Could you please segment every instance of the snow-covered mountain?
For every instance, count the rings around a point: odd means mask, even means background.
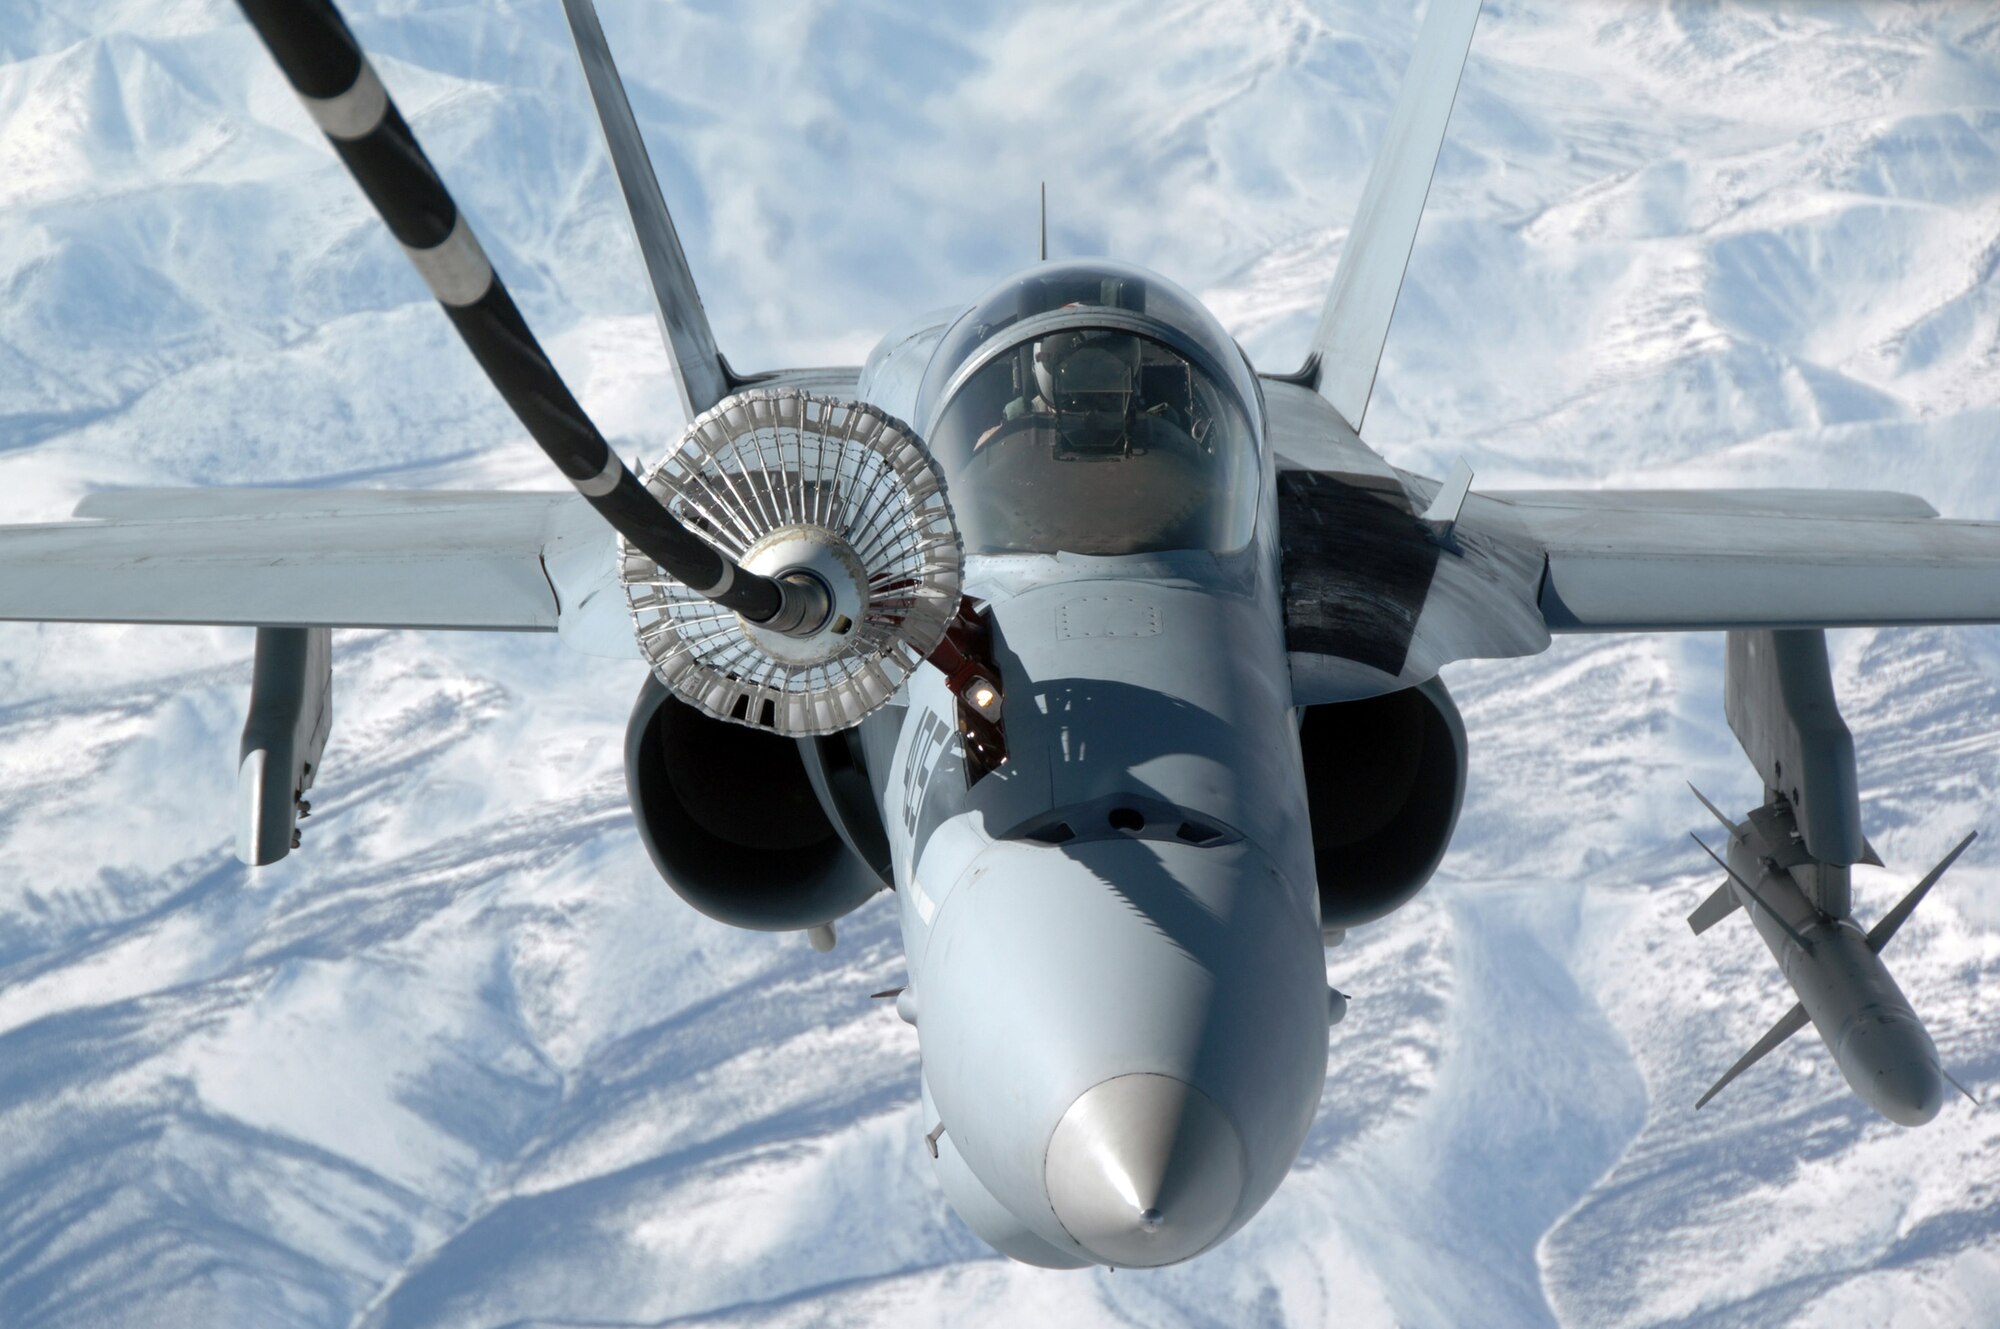
[[[717,927],[679,905],[652,874],[625,815],[618,742],[639,669],[567,654],[551,639],[340,633],[336,724],[301,853],[253,875],[230,857],[232,767],[252,645],[247,631],[0,624],[0,1325],[488,1326],[661,1324],[2000,1325],[2000,1115],[1956,1101],[1928,1128],[1903,1132],[1855,1103],[1817,1041],[1797,1038],[1697,1116],[1691,1101],[1791,1000],[1758,941],[1736,922],[1697,941],[1680,919],[1712,885],[1683,778],[1740,808],[1757,790],[1721,718],[1716,638],[1563,639],[1543,658],[1452,669],[1474,748],[1468,808],[1439,881],[1411,907],[1328,954],[1330,975],[1355,996],[1305,1158],[1272,1205],[1218,1254],[1158,1272],[1055,1274],[1000,1262],[950,1217],[922,1159],[912,1032],[868,996],[903,972],[886,901],[848,920],[837,952]],[[1486,484],[1860,484],[1918,491],[1951,516],[2000,518],[2000,21],[1988,5],[1488,0],[1367,428],[1392,461],[1436,474],[1463,454]],[[1415,31],[1411,1],[929,5],[902,0],[733,5],[606,3],[606,21],[725,350],[739,367],[855,361],[901,315],[964,298],[1033,256],[1037,182],[1047,179],[1056,252],[1107,252],[1163,271],[1204,295],[1266,369],[1297,362]],[[56,519],[97,486],[255,483],[544,487],[552,481],[228,3],[218,0],[0,1],[0,521]],[[628,451],[655,457],[681,424],[636,261],[554,0],[352,0],[352,21],[583,402]],[[2000,634],[1936,630],[1835,635],[1836,676],[1858,743],[1869,833],[1892,867],[1856,882],[1870,917],[1993,808],[2000,788]],[[1889,953],[1952,1070],[1978,1093],[2000,1092],[2000,854],[1980,840]]]

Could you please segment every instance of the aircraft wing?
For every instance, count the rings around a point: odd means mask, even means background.
[[[73,522],[0,528],[0,620],[532,631],[570,631],[563,619],[607,579],[615,540],[578,497],[567,493],[481,493],[244,489],[106,491],[83,500]]]
[[[2000,623],[2000,523],[1940,520],[1919,499],[1893,494],[1806,495],[1791,491],[1690,491],[1649,504],[1648,495],[1490,495],[1491,506],[1467,504],[1465,522],[1485,522],[1542,552],[1545,569],[1536,599],[1551,632],[1591,632]]]
[[[1815,490],[1545,490],[1467,494],[1447,521],[1432,516],[1441,484],[1391,467],[1365,448],[1324,399],[1299,385],[1266,379],[1272,442],[1278,454],[1277,498],[1286,631],[1296,699],[1302,704],[1351,699],[1416,685],[1453,660],[1534,655],[1548,646],[1551,633],[2000,623],[2000,524],[1942,520],[1922,498],[1888,492]]]

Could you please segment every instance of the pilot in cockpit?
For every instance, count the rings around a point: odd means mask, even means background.
[[[1101,260],[1079,261],[997,287],[951,326],[933,357],[918,399],[930,449],[947,475],[954,513],[969,554],[1057,553],[1098,558],[1173,551],[1237,552],[1247,547],[1259,509],[1263,463],[1254,415],[1257,383],[1230,337],[1193,299],[1158,279]]]
[[[1021,349],[1032,365],[1031,374],[1017,374],[1017,380],[1031,389],[1005,404],[1002,423],[985,430],[976,445],[981,448],[1005,436],[1031,431],[1053,430],[1053,458],[1068,461],[1120,460],[1161,445],[1190,447],[1194,441],[1187,432],[1185,414],[1168,399],[1145,401],[1142,342],[1122,332],[1085,330],[1054,333]]]

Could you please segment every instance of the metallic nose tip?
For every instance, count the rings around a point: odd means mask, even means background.
[[[1053,1211],[1073,1238],[1101,1262],[1114,1266],[1149,1267],[1173,1263],[1198,1253],[1222,1234],[1238,1211],[1245,1183],[1246,1163],[1242,1142],[1226,1113],[1204,1094],[1174,1077],[1139,1073],[1103,1081],[1078,1097],[1058,1124],[1047,1153],[1045,1183]]]

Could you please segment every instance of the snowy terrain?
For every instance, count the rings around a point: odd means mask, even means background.
[[[1952,1101],[1928,1128],[1902,1132],[1855,1102],[1817,1041],[1801,1035],[1697,1116],[1690,1103],[1791,1000],[1759,942],[1737,921],[1696,941],[1681,919],[1714,881],[1685,834],[1703,822],[1683,779],[1740,809],[1757,790],[1722,720],[1717,638],[1562,639],[1544,658],[1451,670],[1474,746],[1470,801],[1440,880],[1409,909],[1328,954],[1354,1009],[1337,1031],[1321,1117],[1294,1177],[1220,1253],[1160,1272],[1052,1274],[999,1261],[949,1215],[922,1159],[912,1032],[866,996],[903,972],[887,901],[848,919],[835,954],[706,923],[653,877],[625,812],[618,744],[639,669],[566,654],[553,639],[340,633],[336,723],[302,853],[253,875],[230,857],[232,770],[252,642],[249,631],[0,625],[0,1326],[1159,1325],[2000,1326],[2000,1111]],[[1948,515],[2000,520],[2000,24],[1990,5],[1489,0],[1366,430],[1393,462],[1436,474],[1463,454],[1485,484],[1876,484],[1925,494]],[[1047,178],[1057,254],[1105,252],[1159,269],[1204,295],[1267,370],[1297,363],[1415,30],[1411,0],[944,6],[897,0],[748,5],[625,2],[605,14],[725,351],[739,367],[858,361],[892,321],[969,295],[1034,255],[1036,182]],[[0,0],[0,521],[55,520],[97,486],[225,483],[547,487],[549,475],[224,0]],[[555,0],[351,0],[355,26],[581,398],[627,452],[656,456],[682,422]],[[1889,958],[1955,1074],[1987,1098],[2000,1087],[2000,633],[1909,630],[1832,639],[1872,837],[1891,868],[1857,874],[1859,910],[1872,919],[1969,827],[1989,830],[1901,934]]]

